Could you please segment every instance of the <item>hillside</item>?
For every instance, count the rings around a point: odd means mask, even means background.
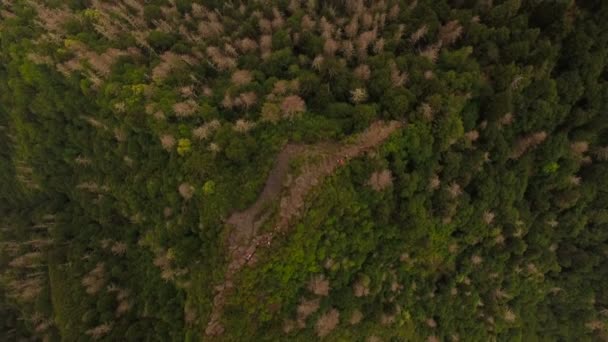
[[[0,340],[13,341],[517,341],[608,341],[608,52],[608,2],[600,0],[261,0],[240,2],[215,0],[2,0],[0,8],[0,220]]]

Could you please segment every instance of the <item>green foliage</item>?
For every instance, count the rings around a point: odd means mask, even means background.
[[[188,139],[180,139],[178,140],[177,153],[181,156],[183,156],[190,152],[191,148],[191,141]]]
[[[147,39],[150,45],[156,50],[160,52],[170,49],[177,41],[177,37],[172,34],[156,30],[150,32]]]
[[[208,195],[212,195],[215,191],[215,182],[211,180],[207,181],[206,181],[203,186],[203,194]]]
[[[608,272],[608,118],[608,3],[604,1],[455,1],[439,0],[364,2],[362,8],[343,1],[275,2],[232,4],[222,1],[60,1],[11,1],[0,4],[0,250],[0,335],[4,340],[213,341],[318,341],[324,323],[329,326],[327,341],[422,341],[459,339],[469,341],[592,341],[607,340]],[[338,141],[352,149],[357,134],[380,120],[396,120],[403,125],[379,146],[373,144],[357,157],[332,159]],[[250,242],[258,244],[247,265],[236,269],[232,261]],[[231,224],[254,206],[254,226],[240,232]],[[286,144],[303,151],[292,164],[277,159]],[[225,331],[215,337],[204,332],[216,314]],[[275,231],[288,209],[294,213],[284,231]],[[258,205],[257,198],[271,192],[266,187],[276,187],[278,195]],[[339,323],[330,327],[326,312],[339,311]],[[324,178],[297,177],[329,169]],[[367,99],[352,99],[354,89],[364,90]],[[297,191],[310,184],[315,186],[300,199]],[[226,298],[215,297],[226,287]],[[362,321],[350,321],[358,311]],[[271,175],[286,173],[279,181]]]
[[[545,165],[542,170],[544,174],[552,174],[557,172],[559,168],[559,164],[555,162],[552,162]]]

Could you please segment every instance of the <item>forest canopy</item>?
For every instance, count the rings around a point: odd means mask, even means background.
[[[608,2],[600,0],[264,0],[248,1],[196,0],[3,0],[0,4],[0,312],[0,339],[10,341],[494,341],[608,341],[608,38]]]

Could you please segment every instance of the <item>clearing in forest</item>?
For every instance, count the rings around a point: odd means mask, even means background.
[[[229,258],[229,265],[226,271],[224,283],[216,287],[216,294],[214,298],[213,310],[205,332],[208,335],[218,335],[224,332],[220,320],[225,302],[226,291],[233,286],[234,275],[244,266],[256,262],[255,253],[258,247],[270,246],[274,235],[288,230],[290,223],[303,212],[306,195],[326,177],[330,175],[340,166],[352,159],[376,147],[388,138],[392,133],[404,124],[397,121],[379,121],[374,123],[363,132],[354,137],[353,142],[345,143],[329,143],[325,142],[313,145],[287,144],[278,155],[274,166],[269,174],[262,192],[254,204],[245,210],[233,213],[226,222],[233,227],[228,240]],[[292,160],[305,154],[315,157],[315,163],[306,163],[302,166],[300,174],[296,176],[284,190],[283,188],[288,178],[289,165]],[[279,207],[276,216],[276,221],[269,232],[260,233],[259,228],[272,214],[266,210],[276,198],[279,198]]]

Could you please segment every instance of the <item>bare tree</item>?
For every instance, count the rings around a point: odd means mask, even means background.
[[[324,51],[326,55],[330,56],[334,56],[336,52],[339,48],[340,47],[339,43],[331,38],[327,38],[324,44]]]
[[[300,98],[300,97],[296,95],[292,95],[285,98],[281,105],[281,109],[285,117],[290,118],[302,113],[306,110],[306,106],[304,100]]]
[[[251,72],[247,70],[237,70],[232,73],[231,79],[232,83],[238,86],[240,86],[248,84],[252,81],[253,78]]]
[[[515,145],[511,153],[510,158],[514,159],[518,159],[520,157],[530,149],[535,147],[542,143],[547,137],[547,133],[543,131],[530,134],[519,139]]]
[[[176,144],[176,140],[175,139],[172,135],[166,134],[162,136],[161,135],[160,141],[161,139],[161,144],[164,149],[168,151],[171,151],[175,145]]]
[[[108,334],[112,329],[112,324],[110,323],[105,323],[100,325],[86,331],[86,334],[90,336],[95,340],[99,339]]]
[[[322,296],[328,296],[330,290],[329,281],[330,280],[325,279],[325,275],[317,275],[312,278],[309,283],[308,288],[310,291],[317,295]]]
[[[339,319],[340,313],[334,308],[333,308],[320,316],[315,326],[315,330],[317,334],[320,338],[327,336],[330,332],[334,330],[339,323]]]
[[[305,322],[307,318],[318,310],[320,306],[320,298],[309,300],[301,299],[299,304],[297,308],[297,320],[298,324],[301,328],[305,327]]]
[[[188,200],[192,198],[194,194],[194,190],[195,190],[193,186],[187,183],[184,183],[180,184],[178,189],[180,194],[184,199]]]
[[[463,29],[457,20],[453,20],[448,22],[439,29],[439,40],[443,46],[447,46],[452,44],[462,36]]]
[[[97,293],[104,287],[106,280],[105,265],[101,262],[96,265],[96,267],[92,270],[82,279],[82,283],[85,287],[87,293],[92,295]]]
[[[375,191],[381,191],[392,185],[392,174],[390,170],[386,169],[385,170],[373,172],[368,181],[370,185]]]
[[[354,104],[358,104],[366,101],[368,96],[367,92],[364,88],[357,88],[351,91],[351,100]]]
[[[369,80],[369,79],[371,75],[371,71],[368,65],[364,64],[361,64],[355,68],[353,72],[355,77],[359,79],[364,81]]]

